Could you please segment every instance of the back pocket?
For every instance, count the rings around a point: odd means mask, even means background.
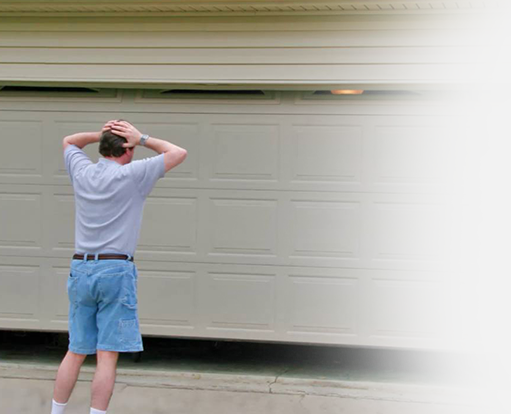
[[[129,292],[130,288],[131,275],[129,271],[123,271],[114,273],[101,274],[98,279],[99,290],[101,295],[100,300],[106,303],[119,302],[124,303]]]

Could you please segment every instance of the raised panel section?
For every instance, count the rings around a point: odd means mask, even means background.
[[[246,124],[242,125],[234,124],[214,124],[213,129],[213,141],[210,179],[217,180],[278,180],[280,146],[279,125]]]
[[[42,194],[16,193],[0,192],[0,249],[5,248],[31,251],[40,250],[42,246]]]
[[[52,251],[65,251],[69,253],[74,253],[75,241],[74,242],[75,232],[75,200],[73,194],[66,194],[54,193],[52,200],[51,216],[47,218],[50,222],[52,230],[50,234],[51,245]]]
[[[323,257],[358,258],[360,245],[361,229],[361,206],[359,202],[341,201],[333,201],[317,199],[292,199],[289,212],[291,237],[290,241],[291,257],[304,257],[319,258]]]
[[[36,266],[8,265],[0,265],[0,271],[1,291],[8,294],[1,294],[0,307],[0,319],[37,319],[39,316],[39,293],[40,268]]]
[[[278,217],[277,206],[277,200],[240,198],[215,198],[209,199],[210,220],[208,224],[209,234],[209,255],[242,255],[275,256],[277,247],[277,221]]]
[[[414,126],[399,125],[387,126],[377,126],[371,139],[374,158],[371,163],[374,173],[373,182],[382,184],[397,183],[409,184],[440,183],[448,179],[449,167],[453,161],[450,145],[450,141],[445,135],[445,128],[431,126],[425,124]]]
[[[426,274],[421,277],[415,274],[400,275],[400,271],[384,276],[376,276],[371,279],[371,283],[367,293],[371,307],[371,311],[368,315],[371,332],[371,337],[387,338],[391,337],[398,338],[417,337],[432,338],[439,337],[445,334],[445,329],[449,320],[448,301],[446,282],[436,277]]]
[[[196,253],[197,233],[198,218],[197,217],[197,198],[191,197],[165,197],[149,196],[144,207],[144,212],[143,223],[140,234],[140,238],[137,251],[169,252],[174,253]]]
[[[289,274],[289,280],[290,302],[289,307],[290,317],[288,323],[290,328],[288,332],[292,334],[304,333],[313,334],[324,334],[357,335],[358,318],[357,311],[360,298],[358,282],[357,278],[324,276],[312,273],[308,275]]]
[[[55,293],[54,300],[51,302],[53,306],[53,312],[52,319],[56,321],[61,321],[68,322],[69,308],[69,298],[67,292],[67,283],[70,272],[70,267],[52,267],[51,270],[52,272],[51,276],[54,280],[54,285]]]
[[[273,330],[275,313],[275,274],[259,274],[247,272],[239,272],[233,273],[227,272],[208,272],[207,301],[203,306],[205,321],[208,330],[214,329],[244,331],[263,330]]]
[[[193,327],[196,321],[196,313],[197,302],[195,294],[196,290],[196,274],[192,271],[164,271],[148,270],[142,267],[138,269],[138,289],[140,322],[145,326],[155,325],[160,326],[166,326]]]
[[[21,120],[4,121],[0,121],[0,129],[4,138],[2,142],[3,146],[2,151],[0,151],[0,177],[8,179],[19,176],[42,177],[42,155],[43,135],[42,122],[25,120]]]
[[[363,136],[361,126],[326,125],[294,125],[292,129],[291,149],[292,153],[291,165],[293,182],[309,181],[320,182],[346,182],[357,183],[361,180]]]
[[[392,202],[375,202],[372,206],[370,217],[372,224],[368,235],[372,248],[372,261],[438,261],[445,260],[448,253],[450,233],[447,218],[446,205],[440,203],[422,202]]]

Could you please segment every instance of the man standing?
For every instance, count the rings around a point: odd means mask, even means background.
[[[59,367],[54,388],[51,414],[63,414],[78,377],[81,366],[88,354],[97,354],[97,366],[91,389],[91,414],[101,414],[106,413],[114,387],[119,352],[137,352],[143,350],[142,339],[139,329],[137,291],[138,274],[134,259],[145,201],[158,179],[185,160],[188,151],[166,141],[141,134],[134,126],[124,120],[112,120],[105,124],[101,132],[89,133],[78,133],[64,138],[63,143],[65,165],[75,192],[75,254],[72,259],[67,284],[69,299],[69,349]],[[87,144],[99,142],[99,152],[103,157],[95,165],[82,150]],[[136,145],[144,145],[160,154],[153,157],[132,161]]]

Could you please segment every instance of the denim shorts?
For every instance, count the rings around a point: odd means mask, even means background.
[[[136,352],[144,350],[139,326],[137,293],[138,271],[133,261],[119,259],[111,260],[99,260],[72,260],[67,285],[69,300],[69,350],[78,354],[95,354],[97,350],[124,352]]]

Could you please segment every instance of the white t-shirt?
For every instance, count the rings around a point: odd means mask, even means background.
[[[101,158],[95,165],[83,150],[72,144],[65,148],[64,155],[65,165],[74,189],[75,201],[75,253],[81,254],[90,253],[109,253],[128,254],[134,256],[139,236],[145,200],[158,180],[165,175],[164,154],[135,161],[122,165],[112,160]]]

